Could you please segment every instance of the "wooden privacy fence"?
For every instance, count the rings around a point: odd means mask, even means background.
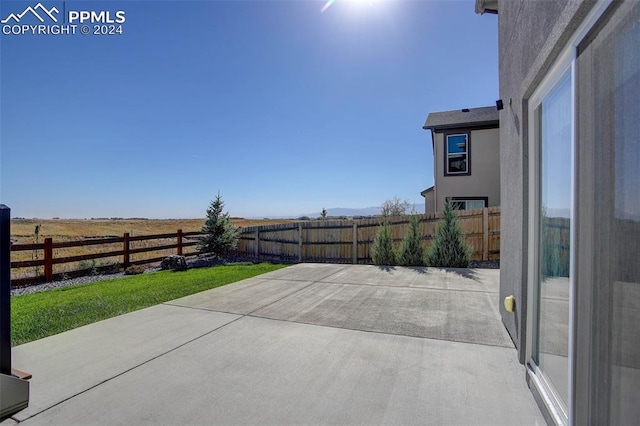
[[[371,263],[373,241],[379,229],[381,219],[378,217],[358,220],[324,221],[311,221],[242,228],[237,250],[238,255],[273,261],[294,262],[359,263],[365,264]],[[488,260],[499,259],[500,241],[500,206],[481,209],[458,212],[461,227],[467,241],[473,248],[473,260]],[[425,247],[429,246],[435,234],[436,225],[441,216],[440,214],[420,215],[420,221]],[[408,229],[409,218],[405,216],[390,218],[395,244],[400,243]]]
[[[12,286],[19,286],[41,281],[51,281],[65,277],[72,277],[86,275],[96,269],[105,270],[112,268],[115,263],[125,268],[131,265],[138,265],[159,262],[171,253],[187,256],[197,254],[197,251],[185,252],[185,248],[197,245],[197,237],[203,235],[199,232],[183,232],[178,229],[176,233],[138,236],[130,236],[129,232],[120,237],[101,238],[76,241],[54,242],[52,238],[45,238],[44,243],[34,244],[14,244],[10,247],[12,253],[26,252],[37,253],[36,259],[26,260],[16,260],[11,262],[12,272],[33,268],[37,272],[26,277],[12,277]],[[84,261],[111,258],[114,264],[105,266],[75,269],[76,270],[55,271],[55,266],[72,263],[79,264]],[[68,256],[64,254],[71,249],[89,246],[101,246],[102,250],[98,250],[85,254]],[[154,257],[136,255],[151,253],[155,252]],[[145,244],[154,240],[156,244]],[[42,267],[42,274],[38,273]],[[22,258],[26,256],[16,256]]]

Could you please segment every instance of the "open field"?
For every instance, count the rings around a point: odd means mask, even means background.
[[[48,237],[54,238],[55,241],[73,241],[88,238],[116,236],[122,236],[126,231],[132,236],[171,233],[181,229],[186,232],[200,231],[206,219],[154,219],[144,220],[74,219],[12,219],[11,224],[11,236],[15,243],[24,244],[35,243],[35,227],[40,224],[39,235],[39,242]],[[233,218],[233,223],[239,227],[266,225],[281,223],[293,222],[295,220],[281,219],[255,219]]]
[[[42,244],[46,238],[52,238],[55,243],[71,242],[109,237],[121,237],[128,232],[131,237],[175,233],[179,228],[184,232],[199,232],[204,224],[205,219],[168,219],[164,220],[144,219],[121,220],[117,219],[12,219],[11,224],[11,238],[15,244]],[[53,274],[63,274],[71,271],[82,270],[95,271],[103,267],[113,271],[121,269],[123,259],[121,255],[98,259],[53,265]],[[122,242],[97,246],[87,246],[60,248],[53,249],[54,258],[88,255],[92,253],[104,253],[122,250]],[[129,249],[133,250],[175,244],[176,237],[131,242]],[[281,219],[253,219],[233,218],[235,226],[243,227],[291,222],[293,220]],[[44,258],[43,249],[24,251],[15,251],[10,254],[12,262],[21,261],[39,260]],[[43,275],[43,266],[12,268],[12,279],[26,278]],[[131,261],[141,261],[176,254],[176,249],[169,249],[132,254]],[[186,242],[193,241],[195,237],[186,238]],[[34,231],[39,225],[37,237]]]

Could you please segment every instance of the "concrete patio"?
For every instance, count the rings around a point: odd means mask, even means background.
[[[498,314],[499,270],[444,270],[429,268],[382,268],[359,265],[301,264],[94,324],[13,348],[13,366],[32,373],[30,406],[0,424],[50,424],[418,424],[546,424],[523,380],[525,370],[517,361],[516,352]]]

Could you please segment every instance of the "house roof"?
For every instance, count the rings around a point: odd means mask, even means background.
[[[432,186],[428,188],[421,192],[421,195],[425,198],[427,193],[432,191],[434,190],[434,186]]]
[[[483,107],[449,111],[435,112],[429,114],[425,123],[422,129],[429,129],[434,130],[464,127],[487,126],[499,126],[499,114],[495,105],[488,107]]]
[[[498,12],[498,0],[476,0],[475,9],[475,14],[482,14],[486,13],[497,14]]]

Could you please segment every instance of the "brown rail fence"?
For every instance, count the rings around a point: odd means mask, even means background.
[[[14,258],[18,257],[25,258],[17,253],[24,252],[36,253],[35,259],[27,260],[12,260],[11,264],[12,274],[12,286],[19,286],[44,281],[51,281],[68,277],[82,276],[97,271],[105,271],[118,266],[127,267],[131,265],[138,265],[159,262],[171,253],[188,256],[198,254],[195,250],[188,251],[184,249],[197,245],[197,238],[203,234],[199,232],[183,232],[179,230],[175,233],[135,236],[126,233],[121,237],[100,238],[75,241],[54,242],[52,238],[45,238],[44,243],[34,244],[12,244],[11,249]],[[97,259],[109,259],[109,264],[101,266],[81,267],[70,270],[64,270],[58,267],[67,264],[73,264],[82,266],[82,262],[91,261]],[[69,256],[64,253],[70,249],[90,246],[99,248],[94,251],[88,248],[89,253]],[[24,270],[33,268],[35,272],[31,274],[25,274]],[[20,273],[31,276],[20,277]],[[146,244],[152,241],[156,244]],[[149,257],[150,252],[153,256]]]
[[[175,233],[135,236],[126,233],[121,237],[100,238],[75,241],[54,242],[52,238],[46,238],[43,244],[13,244],[11,248],[13,258],[26,258],[20,252],[38,253],[35,259],[28,260],[12,260],[12,285],[17,286],[78,276],[123,266],[157,263],[170,254],[189,256],[199,254],[194,250],[188,251],[184,249],[197,246],[197,239],[204,234],[197,232],[183,232],[179,230]],[[241,228],[238,246],[233,255],[255,259],[282,262],[313,262],[371,264],[373,240],[379,229],[381,219],[376,217],[356,220],[307,221]],[[458,212],[461,227],[467,241],[473,248],[472,260],[487,260],[500,259],[500,207],[482,209]],[[431,244],[440,214],[420,215],[420,222],[425,248]],[[399,245],[408,228],[409,219],[406,215],[389,219],[392,228],[394,242]],[[84,254],[69,255],[68,250],[79,247],[100,247],[94,251]],[[91,261],[96,259],[108,259],[108,264],[82,268],[82,262]],[[20,276],[27,269],[31,270],[30,276]],[[69,265],[76,265],[76,269],[68,270]]]

